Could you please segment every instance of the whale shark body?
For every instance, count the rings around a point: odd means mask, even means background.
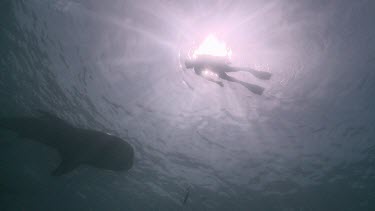
[[[70,172],[83,164],[89,165],[94,167],[116,171],[127,171],[133,166],[134,154],[134,149],[128,142],[118,137],[105,133],[93,130],[78,128],[59,118],[58,117],[46,112],[39,111],[40,115],[28,117],[22,117],[0,118],[0,127],[16,132],[20,137],[30,139],[54,148],[58,151],[61,157],[61,162],[57,168],[52,172],[52,175],[59,176]]]

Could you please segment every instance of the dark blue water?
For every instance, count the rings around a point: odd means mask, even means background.
[[[83,166],[64,176],[54,177],[49,174],[60,162],[59,154],[51,148],[23,138],[5,130],[0,130],[0,210],[237,210],[241,211],[254,210],[307,210],[375,210],[375,26],[375,3],[369,0],[295,1],[155,1],[138,1],[116,0],[101,1],[71,0],[3,0],[0,4],[0,116],[30,115],[38,109],[49,111],[77,126],[112,133],[127,140],[135,149],[135,165],[129,172],[114,172]],[[239,64],[269,71],[274,75],[270,81],[260,81],[248,74],[236,73],[235,77],[263,86],[266,91],[259,97],[240,85],[224,81],[223,88],[180,69],[178,55],[188,43],[208,33],[220,33],[233,51],[234,60]],[[190,193],[184,205],[183,201],[190,186]]]

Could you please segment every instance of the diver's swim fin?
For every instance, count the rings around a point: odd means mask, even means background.
[[[252,84],[251,84],[244,82],[238,82],[242,85],[247,88],[247,89],[255,94],[260,95],[262,95],[264,91],[264,88],[260,86]]]
[[[272,74],[268,72],[264,71],[255,70],[251,69],[249,69],[248,72],[249,72],[255,77],[262,80],[269,80],[271,78]]]

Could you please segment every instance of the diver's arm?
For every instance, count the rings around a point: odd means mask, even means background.
[[[223,83],[221,81],[217,81],[202,74],[202,69],[200,68],[194,68],[195,73],[200,76],[207,80],[217,84],[222,87],[223,87]]]
[[[222,82],[220,81],[213,80],[213,79],[202,76],[203,77],[207,80],[215,83],[222,87],[224,86]]]
[[[224,86],[222,82],[221,81],[217,81],[213,79],[208,77],[201,74],[199,74],[200,76],[209,81],[217,84],[222,87]]]
[[[199,68],[194,67],[194,71],[196,75],[200,75],[201,77],[202,70]]]

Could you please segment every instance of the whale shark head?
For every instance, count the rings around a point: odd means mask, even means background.
[[[72,171],[81,165],[84,164],[101,169],[116,171],[126,171],[132,168],[134,160],[134,149],[130,144],[121,138],[97,131],[87,130],[82,130],[78,132],[83,134],[76,136],[79,138],[72,142],[72,146],[64,147],[60,150],[62,160],[60,164],[52,173],[53,176],[60,176]]]
[[[62,161],[55,171],[51,172],[53,176],[59,176],[70,172],[83,164],[95,167],[101,169],[116,171],[126,171],[132,168],[134,160],[134,149],[130,144],[121,138],[97,131],[87,130],[83,130],[79,132],[85,135],[77,136],[84,139],[74,141],[72,146],[61,150]]]
[[[100,153],[95,153],[94,158],[90,162],[90,164],[96,167],[110,170],[119,171],[125,171],[131,169],[133,165],[134,159],[134,149],[129,143],[122,139],[111,135],[105,134],[101,141],[103,143],[100,149]]]
[[[127,142],[119,137],[102,132],[94,130],[79,128],[74,126],[52,114],[42,111],[40,116],[32,117],[13,117],[0,119],[0,127],[11,130],[19,134],[21,137],[33,140],[54,148],[58,151],[61,156],[61,162],[58,166],[51,174],[55,176],[59,176],[70,172],[83,164],[89,165],[98,168],[116,171],[126,171],[132,168],[134,160],[134,148]]]

